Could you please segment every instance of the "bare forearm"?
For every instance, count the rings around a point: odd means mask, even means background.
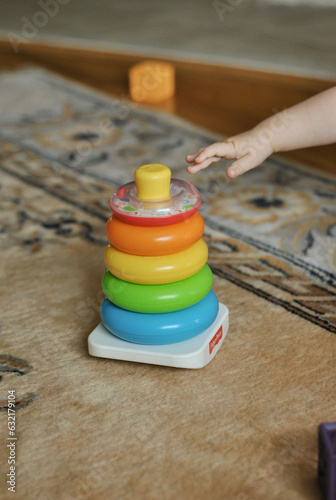
[[[288,109],[280,112],[257,125],[254,130],[268,138],[274,152],[287,151],[307,147],[328,144],[336,142],[336,86]]]
[[[320,145],[330,144],[336,142],[336,86],[290,108],[280,112],[265,120],[252,129],[227,139],[222,142],[215,143],[197,152],[187,156],[186,160],[189,164],[187,169],[189,173],[195,173],[202,169],[206,168],[212,163],[224,158],[236,160],[227,168],[227,176],[232,179],[259,165],[270,155],[275,152],[286,151]]]

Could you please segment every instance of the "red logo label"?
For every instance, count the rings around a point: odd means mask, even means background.
[[[223,333],[222,324],[214,336],[211,340],[209,344],[209,353],[211,354],[215,346],[219,343],[220,339],[222,339],[223,335]]]

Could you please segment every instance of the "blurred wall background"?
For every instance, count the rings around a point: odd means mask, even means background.
[[[330,0],[119,0],[18,0],[11,2],[0,0],[0,38],[10,41],[14,50],[20,50],[25,44],[38,42],[62,45],[96,48],[107,51],[195,61],[310,76],[332,80],[336,79],[336,0]]]

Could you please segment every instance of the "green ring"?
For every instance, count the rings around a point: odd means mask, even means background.
[[[213,281],[213,276],[211,270],[206,263],[202,269],[192,276],[181,281],[165,284],[153,285],[139,284],[123,281],[115,276],[106,269],[102,282],[102,288],[104,293],[109,300],[116,305],[124,309],[136,312],[147,313],[162,313],[178,311],[194,305],[205,297],[211,289]]]

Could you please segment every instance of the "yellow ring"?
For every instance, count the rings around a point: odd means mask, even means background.
[[[105,265],[110,272],[122,280],[134,283],[147,284],[162,284],[176,282],[187,278],[198,272],[206,263],[208,255],[208,249],[206,244],[202,238],[194,244],[185,250],[176,253],[163,256],[141,256],[133,255],[122,252],[111,245],[108,245],[105,250]]]

